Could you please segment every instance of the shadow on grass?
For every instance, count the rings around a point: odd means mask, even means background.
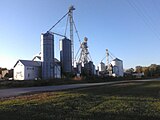
[[[89,94],[100,95],[117,96],[124,96],[133,97],[131,96],[136,97],[147,97],[160,98],[160,81],[154,81],[140,82],[137,81],[133,82],[118,83],[110,85],[95,86],[87,88],[82,88],[76,91]]]
[[[160,82],[141,82],[141,84],[135,82],[131,83],[133,84],[128,83],[120,84],[108,85],[92,87],[60,92],[52,92],[42,93],[24,96],[17,97],[9,100],[0,100],[0,118],[3,120],[49,120],[57,119],[60,120],[66,119],[73,120],[87,119],[94,120],[92,119],[99,120],[104,120],[108,119],[117,120],[160,120],[160,99],[157,91],[160,90]]]

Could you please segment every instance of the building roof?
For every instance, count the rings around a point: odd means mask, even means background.
[[[35,56],[32,60],[33,62],[35,58],[39,58],[37,59],[41,60],[41,56]],[[54,58],[54,62],[56,63],[60,63],[60,61],[56,58]]]
[[[41,60],[41,56],[36,56],[31,60],[34,61],[37,57],[40,61]]]
[[[18,60],[14,66],[15,67],[19,61],[25,66],[36,66],[34,67],[38,66],[37,67],[40,66],[41,66],[40,61],[32,61],[35,59],[31,60]],[[54,61],[56,65],[60,65],[60,61],[58,59],[54,58]],[[34,59],[36,57],[41,59],[41,57],[39,56],[35,56]]]
[[[59,63],[60,61],[56,58],[54,58],[54,62]]]
[[[25,60],[18,60],[14,66],[15,67],[16,66],[18,62],[20,62],[25,66],[33,66],[38,67],[42,65],[37,61]]]
[[[121,60],[117,58],[116,58],[112,60],[115,61],[123,61]]]
[[[100,64],[106,64],[104,62],[100,62]]]

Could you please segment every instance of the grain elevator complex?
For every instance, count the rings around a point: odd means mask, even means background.
[[[117,58],[115,58],[110,64],[108,58],[106,64],[106,66],[102,61],[98,67],[98,70],[95,69],[95,66],[90,56],[87,43],[88,39],[89,38],[85,37],[83,42],[82,43],[80,39],[73,18],[73,11],[76,9],[72,6],[71,6],[66,14],[55,24],[45,33],[42,33],[40,39],[40,43],[41,49],[39,54],[35,56],[32,60],[18,60],[14,66],[14,79],[17,80],[23,80],[44,79],[44,80],[57,78],[77,76],[77,77],[84,76],[102,75],[115,76],[123,76],[123,61]],[[70,36],[68,37],[67,38],[66,33],[65,31],[65,35],[63,35],[51,31],[54,27],[62,21],[67,15],[67,25],[69,21],[70,31]],[[54,46],[55,36],[59,36],[62,37],[59,42],[60,48],[59,55],[60,53],[60,61],[56,59],[54,54],[55,50]],[[80,45],[79,49],[76,55],[73,54],[75,54],[74,49],[73,28],[75,29]],[[110,53],[107,53],[107,59],[109,54]]]

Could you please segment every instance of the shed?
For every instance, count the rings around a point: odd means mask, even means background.
[[[14,66],[14,79],[17,80],[32,80],[38,78],[42,77],[41,76],[41,63],[37,61],[23,60],[18,60]]]

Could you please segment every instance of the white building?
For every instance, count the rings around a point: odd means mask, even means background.
[[[35,56],[32,60],[32,61],[36,61],[41,62],[41,57],[42,56],[39,55]]]
[[[104,63],[102,61],[98,66],[98,68],[100,72],[104,72],[106,69],[106,67]]]
[[[40,78],[41,76],[41,63],[37,62],[38,61],[23,60],[18,60],[16,64],[14,66],[14,80],[33,80],[37,78]]]
[[[54,64],[55,62],[54,66],[55,64],[54,69],[54,70],[55,74],[54,72],[55,78],[61,78],[61,68],[60,61],[58,59],[54,58]]]
[[[42,73],[41,57],[39,56],[35,56],[32,61],[28,60],[18,60],[15,65],[14,68],[14,80],[32,80],[40,78],[42,78],[42,74],[41,71]],[[54,78],[61,78],[61,68],[60,61],[55,58],[54,61],[55,65],[54,66]]]
[[[123,61],[117,58],[113,60],[112,60],[111,64],[112,68],[112,76],[117,77],[123,77],[124,73],[123,66]]]
[[[54,78],[61,78],[61,68],[60,61],[58,59],[54,58]],[[41,61],[41,55],[38,55],[34,57],[33,60],[34,61],[42,62]]]

